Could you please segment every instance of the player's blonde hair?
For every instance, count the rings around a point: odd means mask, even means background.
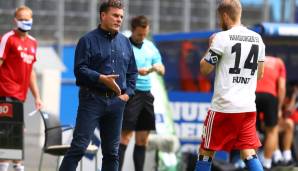
[[[241,18],[242,8],[241,4],[239,0],[221,0],[219,3],[217,10],[220,15],[223,15],[221,14],[226,13],[231,19],[231,20],[235,22],[236,21]]]
[[[28,13],[29,11],[32,17],[33,13],[33,11],[27,6],[23,5],[17,8],[16,9],[14,13],[15,18],[16,17],[18,13],[24,10],[28,11]]]

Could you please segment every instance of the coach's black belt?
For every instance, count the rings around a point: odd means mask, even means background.
[[[81,89],[88,91],[95,94],[96,95],[104,97],[111,97],[109,98],[114,97],[118,95],[113,91],[111,90],[104,91],[101,91],[94,88],[85,87],[81,87]],[[121,94],[123,94],[122,92]]]
[[[5,97],[1,96],[0,99],[0,101],[13,102],[21,102],[21,101],[13,97]]]

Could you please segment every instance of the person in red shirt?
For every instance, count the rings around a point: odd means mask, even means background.
[[[189,91],[193,92],[197,91],[202,92],[210,92],[212,87],[211,82],[209,77],[198,73],[193,74],[192,69],[193,63],[197,64],[196,63],[194,59],[188,59],[193,57],[194,56],[193,51],[198,51],[199,47],[194,45],[193,42],[189,41],[183,41],[181,45],[181,53],[179,61],[180,78],[180,85],[182,90],[185,91]],[[196,65],[195,69],[196,67],[197,72],[199,72]]]
[[[264,168],[270,169],[272,164],[272,160],[271,160],[273,153],[277,147],[278,139],[278,121],[282,114],[282,107],[286,92],[286,71],[285,66],[281,58],[275,57],[269,57],[271,56],[265,58],[265,66],[264,75],[263,79],[259,80],[257,84],[256,95],[256,104],[258,116],[257,121],[258,123],[260,120],[260,116],[263,116],[265,125],[265,132],[266,136],[264,144],[264,158],[262,162]]]
[[[298,124],[298,87],[297,82],[295,85],[291,85],[288,92],[289,92],[289,94],[287,98],[286,96],[285,103],[286,104],[284,108],[285,112],[284,112],[286,116],[287,116],[296,124]]]
[[[36,80],[36,73],[32,69],[33,65],[36,60],[36,55],[37,43],[36,39],[29,35],[27,32],[31,30],[32,24],[32,10],[26,6],[22,6],[17,8],[14,14],[14,21],[17,27],[2,36],[0,44],[0,100],[5,101],[17,101],[22,103],[25,101],[27,93],[29,87],[35,99],[35,105],[36,109],[41,109],[42,104]],[[8,160],[0,160],[0,171],[6,171],[8,168]],[[14,161],[14,167],[16,171],[23,171],[24,167],[21,163],[21,161]]]
[[[298,87],[295,85],[289,84],[288,83],[286,96],[283,105],[283,115],[279,120],[278,126],[279,132],[283,134],[283,137],[280,144],[281,146],[282,151],[278,148],[274,151],[272,159],[273,160],[273,164],[279,165],[283,165],[287,166],[295,164],[294,160],[293,159],[291,148],[293,141],[294,132],[295,128],[295,117],[297,117],[296,103],[296,99],[298,95]]]

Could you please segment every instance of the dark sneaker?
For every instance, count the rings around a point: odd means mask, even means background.
[[[284,162],[283,161],[279,161],[277,162],[272,162],[272,167],[283,166],[284,166]]]

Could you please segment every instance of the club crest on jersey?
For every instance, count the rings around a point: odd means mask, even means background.
[[[212,62],[213,63],[217,63],[218,61],[218,57],[215,55],[210,57]]]

